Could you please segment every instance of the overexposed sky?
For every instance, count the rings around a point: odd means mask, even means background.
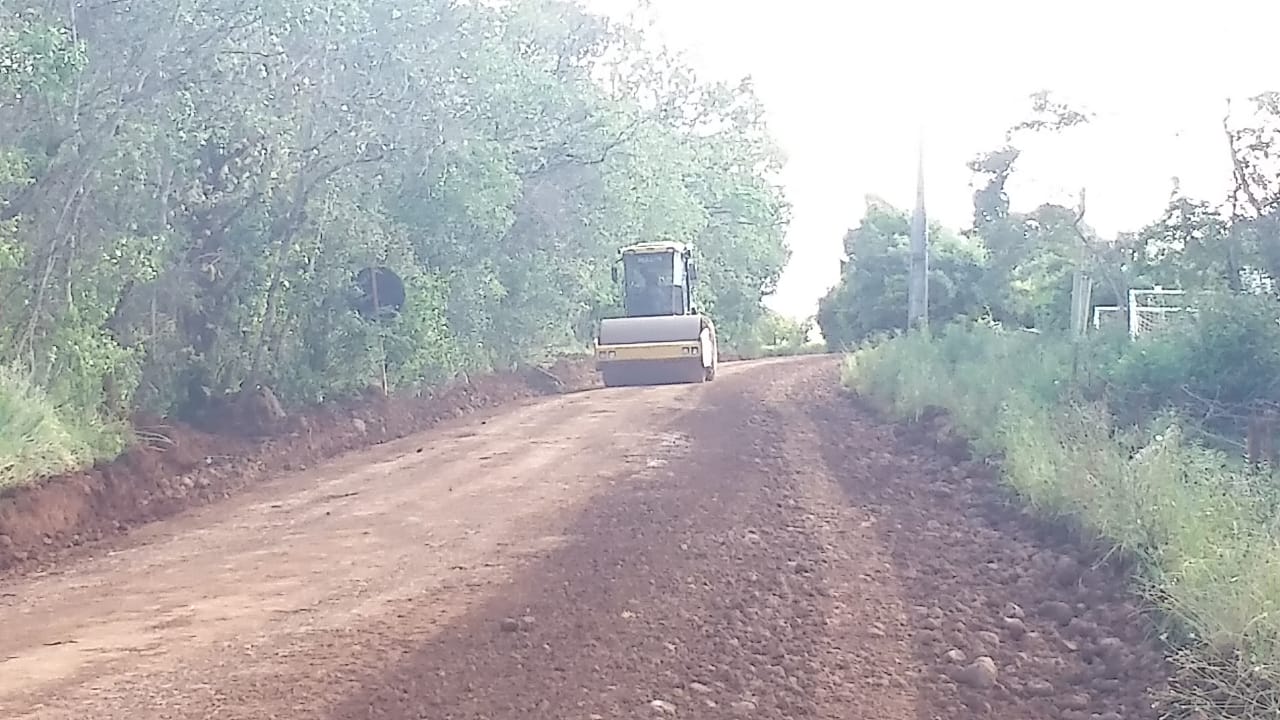
[[[774,131],[789,160],[783,179],[795,212],[788,239],[793,255],[771,307],[799,318],[814,313],[817,300],[837,281],[842,235],[862,217],[865,194],[877,194],[906,209],[914,202],[915,154],[920,123],[924,123],[927,206],[931,216],[954,228],[967,227],[971,217],[971,175],[964,164],[978,153],[999,146],[1006,127],[1027,115],[1030,93],[1044,88],[1098,115],[1092,125],[1027,148],[1011,191],[1015,208],[1056,201],[1072,204],[1081,187],[1088,188],[1087,222],[1105,234],[1137,229],[1161,212],[1177,175],[1185,192],[1218,200],[1229,186],[1230,168],[1221,125],[1227,96],[1238,98],[1280,87],[1280,61],[1274,38],[1280,23],[1280,2],[1261,0],[1184,1],[1112,0],[1035,1],[1019,0],[650,0],[648,12],[663,40],[710,80],[753,76]],[[637,0],[583,0],[593,10],[618,16],[636,8]]]

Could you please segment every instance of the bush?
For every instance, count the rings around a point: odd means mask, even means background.
[[[8,368],[0,368],[0,492],[34,479],[80,468],[101,457],[112,457],[123,448],[124,435],[119,429],[92,422],[77,425],[66,418],[77,417],[78,413],[63,412],[46,394],[28,380],[24,374]]]
[[[1197,315],[1137,341],[1115,365],[1109,380],[1114,390],[1115,409],[1126,417],[1166,409],[1178,409],[1200,417],[1243,415],[1250,406],[1280,403],[1280,310],[1273,299],[1246,295],[1210,295],[1199,298]]]
[[[1280,619],[1280,548],[1275,537],[1277,494],[1225,454],[1187,440],[1182,419],[1171,413],[1146,416],[1142,425],[1118,424],[1100,388],[1136,367],[1132,354],[1105,343],[1077,349],[1059,339],[971,324],[950,327],[936,338],[914,333],[854,352],[844,366],[844,383],[902,418],[916,417],[928,407],[944,408],[980,452],[1002,457],[1005,482],[1040,514],[1068,521],[1140,562],[1146,594],[1172,622],[1181,651],[1174,656],[1195,682],[1175,683],[1175,692],[1189,716],[1228,717],[1225,697],[1241,703],[1231,717],[1274,716],[1279,709],[1260,688],[1280,687]]]

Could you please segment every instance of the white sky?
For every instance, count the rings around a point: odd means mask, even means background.
[[[1027,115],[1030,93],[1044,88],[1098,115],[1092,126],[1028,149],[1020,162],[1021,176],[1011,187],[1014,206],[1028,207],[1047,200],[1070,204],[1082,186],[1088,189],[1088,222],[1105,234],[1137,229],[1161,212],[1176,175],[1185,192],[1218,201],[1227,189],[1230,173],[1221,127],[1226,99],[1280,88],[1280,59],[1274,35],[1280,26],[1280,2],[1265,0],[1172,1],[902,0],[651,0],[650,12],[665,44],[680,51],[708,80],[753,76],[775,134],[790,159],[783,178],[795,214],[788,238],[793,256],[770,306],[799,318],[814,313],[817,300],[837,281],[842,235],[862,217],[865,194],[877,194],[906,209],[914,203],[915,155],[919,123],[925,122],[927,203],[930,216],[956,228],[968,226],[971,215],[971,176],[964,164],[978,153],[998,146],[1006,127]],[[619,15],[636,7],[638,0],[583,0],[593,10]]]

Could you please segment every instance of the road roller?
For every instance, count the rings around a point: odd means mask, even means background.
[[[698,312],[694,306],[694,289],[697,283],[697,272],[689,245],[677,242],[660,241],[634,244],[621,248],[612,269],[613,281],[622,285],[623,316],[602,319],[595,342],[596,366],[606,387],[704,382],[714,380],[718,362],[718,349],[714,326],[710,318]]]

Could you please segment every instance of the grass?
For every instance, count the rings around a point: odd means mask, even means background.
[[[843,367],[844,384],[901,419],[917,418],[929,408],[943,408],[980,453],[1001,458],[1005,481],[1027,504],[1046,517],[1067,521],[1138,560],[1142,573],[1140,589],[1169,622],[1171,655],[1180,670],[1171,690],[1182,717],[1219,718],[1276,717],[1280,710],[1280,578],[1280,551],[1276,538],[1280,494],[1232,458],[1184,439],[1175,416],[1154,417],[1146,429],[1118,427],[1096,391],[1115,356],[1089,348],[1073,363],[1073,348],[1061,340],[975,324],[949,327],[936,337],[917,334],[888,340],[851,353]]]
[[[72,420],[81,415],[58,405],[39,388],[29,382],[24,373],[0,366],[0,492],[46,477],[83,468],[102,457],[114,457],[123,448],[126,435],[120,428],[109,427],[97,422],[77,423]]]

